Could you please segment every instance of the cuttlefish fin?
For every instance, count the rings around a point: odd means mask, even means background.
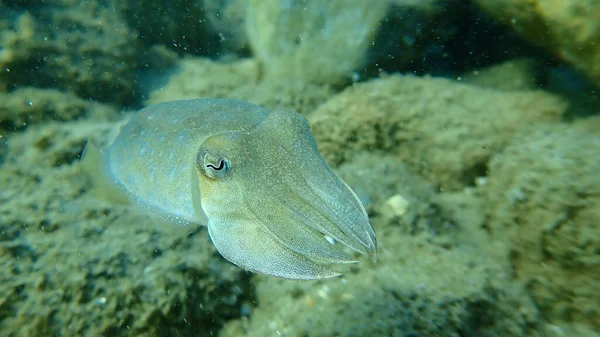
[[[341,275],[340,273],[331,269],[287,248],[270,233],[254,222],[248,221],[240,222],[224,220],[216,222],[209,220],[208,228],[211,239],[219,252],[224,258],[246,270],[263,274],[289,279],[305,280],[329,278]]]
[[[119,189],[114,180],[110,177],[107,166],[105,153],[103,152],[106,150],[90,141],[89,140],[82,154],[81,165],[82,170],[91,180],[91,185],[89,192],[96,197],[100,198],[105,201],[110,203],[131,204],[129,197],[124,192]]]

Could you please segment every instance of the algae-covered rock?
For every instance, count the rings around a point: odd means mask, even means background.
[[[259,71],[258,66],[255,60],[251,59],[238,60],[230,62],[217,62],[203,58],[185,58],[179,62],[176,69],[166,79],[164,85],[159,85],[149,93],[148,99],[145,103],[149,105],[172,100],[204,98],[223,98],[230,97],[231,93],[241,86],[248,85],[256,85],[259,78]]]
[[[366,151],[361,151],[354,156],[353,160],[343,163],[335,170],[343,179],[357,194],[370,214],[381,215],[398,218],[388,220],[395,221],[400,225],[410,224],[409,226],[414,226],[418,218],[427,212],[427,203],[423,200],[430,200],[436,192],[434,186],[416,175],[398,158],[394,155],[383,155]],[[388,207],[391,199],[402,197],[405,206],[403,212],[390,213]],[[434,218],[429,219],[433,222]]]
[[[262,65],[265,76],[287,78],[313,82],[341,85],[375,76],[382,71],[438,74],[445,76],[455,76],[467,70],[521,55],[528,49],[514,33],[489,17],[480,13],[468,2],[457,0],[391,0],[369,1],[353,0],[317,1],[289,1],[270,0],[266,1],[249,1],[245,22],[248,37],[252,52]]]
[[[587,325],[600,330],[600,206],[600,138],[596,132],[591,132],[565,125],[539,127],[537,131],[517,136],[505,150],[490,162],[490,174],[486,188],[485,210],[489,219],[489,226],[495,238],[504,242],[511,250],[511,257],[516,277],[526,283],[537,305],[550,322],[571,322]]]
[[[290,81],[283,79],[267,79],[257,83],[256,85],[245,85],[237,89],[231,93],[231,97],[234,98],[247,101],[273,109],[278,108],[283,108],[292,109],[307,116],[313,113],[317,107],[331,97],[335,91],[331,86],[324,84],[319,84],[301,81]]]
[[[388,5],[387,1],[335,0],[325,2],[316,0],[296,1],[265,0],[267,1],[249,1],[246,19],[246,28],[250,44],[254,54],[262,64],[266,76],[325,83],[337,83],[351,77],[354,70],[364,63],[367,51],[374,39],[378,27],[386,12]]]
[[[23,87],[9,93],[0,93],[0,130],[11,131],[23,129],[31,125],[46,121],[66,121],[78,119],[85,117],[92,119],[99,119],[115,118],[117,115],[114,110],[104,105],[87,100],[82,99],[69,92],[65,92],[53,89],[42,89],[30,87]]]
[[[85,2],[67,3],[63,6],[42,6],[32,8],[15,16],[0,18],[0,26],[7,25],[7,29],[0,30],[0,90],[11,90],[19,86],[51,87],[63,90],[70,90],[83,97],[121,104],[132,103],[136,94],[135,71],[138,67],[136,56],[137,38],[119,14],[94,2]]]
[[[228,62],[217,62],[202,58],[187,58],[180,62],[177,70],[166,79],[166,84],[157,87],[149,93],[149,98],[146,103],[151,104],[174,100],[218,97],[223,98],[231,98],[250,102],[270,108],[291,108],[306,115],[310,114],[333,94],[333,89],[329,86],[294,80],[273,78],[269,79],[260,79],[260,72],[258,63],[253,59],[245,59]]]
[[[533,43],[547,48],[558,58],[563,60],[587,74],[596,84],[600,86],[600,28],[600,3],[596,0],[533,0],[529,1],[477,0],[476,3],[490,14],[513,28]]]
[[[410,171],[395,154],[372,153],[361,151],[337,168],[336,172],[356,190],[358,196],[366,201],[378,239],[378,253],[376,261],[366,261],[345,271],[341,278],[315,282],[290,282],[271,278],[255,277],[257,305],[249,317],[227,322],[219,337],[242,336],[352,336],[357,337],[394,336],[537,336],[536,329],[541,323],[537,310],[522,286],[511,280],[511,269],[502,246],[496,247],[502,251],[494,255],[484,246],[491,246],[486,230],[480,226],[481,214],[470,216],[471,210],[462,209],[451,226],[442,225],[450,220],[444,213],[436,210],[439,201],[436,188]],[[406,212],[390,218],[383,212],[389,199],[399,195],[407,201]],[[476,202],[471,205],[475,213],[482,211],[480,203]],[[472,198],[461,198],[463,202],[472,203]]]
[[[481,260],[477,255],[457,250],[448,250],[427,244],[422,238],[405,236],[393,230],[385,231],[379,230],[381,248],[377,263],[368,270],[360,270],[326,282],[292,283],[274,279],[260,279],[256,285],[258,306],[247,320],[234,321],[226,324],[219,337],[262,336],[349,336],[360,337],[383,336],[397,337],[412,336],[478,336],[529,336],[538,319],[535,309],[519,287],[506,282],[507,275]],[[375,226],[382,224],[375,219]]]
[[[533,90],[538,86],[536,82],[537,77],[536,70],[536,65],[533,59],[514,59],[482,69],[472,70],[466,73],[461,77],[464,82],[481,87],[505,91],[514,91]]]
[[[0,169],[0,263],[3,271],[0,275],[0,330],[3,336],[214,336],[224,321],[241,315],[244,302],[249,301],[248,274],[219,258],[204,229],[189,235],[190,230],[167,234],[149,219],[134,212],[130,206],[104,202],[89,195],[90,180],[81,172],[79,158],[88,136],[102,134],[114,125],[95,121],[78,121],[44,126],[35,125],[9,138],[9,154]]]
[[[456,189],[475,184],[476,177],[485,176],[490,160],[510,142],[515,133],[543,121],[559,121],[567,106],[561,99],[541,91],[501,92],[467,85],[440,78],[421,78],[410,76],[389,76],[353,86],[333,97],[317,109],[309,118],[321,151],[331,163],[338,164],[350,159],[357,150],[364,150],[394,153],[406,163],[412,170],[444,188]]]
[[[364,152],[338,168],[338,173],[354,187],[359,187],[357,194],[373,196],[372,219],[378,238],[378,253],[376,261],[352,267],[340,278],[323,281],[298,283],[263,277],[255,277],[257,306],[249,317],[226,323],[219,337],[242,336],[352,336],[359,337],[382,336],[402,337],[407,336],[535,336],[534,327],[540,323],[537,311],[522,286],[511,281],[510,268],[504,261],[497,261],[484,250],[478,248],[486,242],[473,244],[467,240],[452,240],[450,245],[439,238],[442,234],[434,228],[423,232],[422,228],[441,222],[440,213],[423,213],[434,200],[434,188],[412,174],[392,155],[370,154]],[[385,196],[400,195],[409,201],[408,210],[400,219],[390,218],[378,213],[383,207]],[[455,226],[456,236],[465,236],[473,234],[459,229],[464,224],[460,223]],[[485,230],[479,227],[472,229],[485,234]],[[381,198],[371,194],[382,194]]]

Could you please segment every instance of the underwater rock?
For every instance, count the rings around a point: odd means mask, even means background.
[[[600,28],[600,7],[595,0],[543,0],[521,1],[489,0],[475,0],[477,4],[491,15],[511,27],[533,43],[544,47],[551,51],[557,59],[566,61],[576,68],[584,72],[596,85],[600,86]]]
[[[393,197],[401,195],[408,205],[404,213],[398,217],[403,219],[387,219],[394,221],[398,220],[408,224],[428,211],[424,200],[430,200],[435,193],[435,188],[432,184],[425,182],[422,178],[414,174],[395,154],[388,154],[372,153],[365,150],[353,154],[351,159],[336,167],[336,171],[353,189],[362,200],[370,214],[387,214],[387,203]]]
[[[445,189],[460,189],[466,186],[474,186],[477,178],[486,175],[488,162],[510,142],[515,133],[543,121],[559,121],[567,108],[566,102],[543,91],[501,92],[459,83],[440,78],[405,76],[393,75],[355,85],[334,96],[318,108],[309,118],[321,152],[335,166],[345,162],[356,150],[366,150],[381,153],[394,153],[414,172]]]
[[[165,84],[155,85],[148,95],[147,105],[174,100],[202,98],[231,98],[245,101],[271,108],[291,108],[305,115],[312,113],[319,105],[327,100],[335,92],[329,85],[322,85],[295,80],[273,78],[269,79],[260,79],[259,65],[255,59],[244,59],[227,62],[217,62],[203,58],[185,58],[179,62],[178,67],[164,79]]]
[[[46,121],[66,121],[78,119],[85,117],[91,119],[102,119],[115,118],[117,114],[114,109],[98,103],[82,99],[70,92],[65,92],[53,89],[42,89],[31,87],[22,87],[9,93],[0,93],[0,130],[12,131],[24,129],[31,125]]]
[[[149,93],[145,104],[150,105],[168,101],[189,99],[206,98],[232,98],[231,93],[241,86],[248,85],[255,86],[259,78],[259,73],[258,66],[255,60],[251,59],[245,59],[228,62],[216,62],[206,58],[184,58],[178,62],[177,66],[171,73],[156,81],[157,83]]]
[[[525,282],[534,300],[547,320],[551,322],[568,322],[588,325],[596,330],[600,329],[600,255],[600,156],[600,138],[596,130],[592,132],[566,125],[539,126],[534,132],[519,135],[490,163],[488,184],[484,188],[485,204],[484,209],[489,220],[487,224],[495,239],[504,242],[510,249],[510,255],[516,278]]]
[[[471,215],[471,210],[459,209],[452,234],[435,231],[447,215],[440,212],[426,213],[434,203],[440,202],[433,186],[410,172],[394,154],[384,154],[361,151],[336,169],[341,178],[356,190],[359,197],[367,199],[373,224],[380,238],[377,261],[353,267],[340,278],[325,282],[293,283],[262,277],[255,277],[257,307],[253,309],[250,317],[228,322],[220,333],[220,337],[241,336],[352,336],[356,337],[387,336],[466,336],[536,336],[536,328],[540,322],[537,311],[521,284],[511,281],[511,268],[507,262],[505,249],[500,246],[503,254],[492,254],[481,246],[490,246],[488,233],[480,226],[481,214]],[[392,195],[400,195],[409,202],[405,213],[399,217],[387,217],[384,211],[386,202]],[[477,214],[481,209],[480,204],[476,202],[470,205]],[[471,203],[473,198],[464,198],[460,201]]]
[[[260,62],[261,70],[265,77],[289,78],[297,80],[341,86],[377,76],[381,71],[454,76],[473,67],[479,67],[523,54],[523,43],[514,43],[518,35],[477,10],[470,3],[458,0],[387,0],[375,1],[345,0],[327,1],[288,1],[270,0],[266,1],[249,1],[245,22],[252,53]],[[490,35],[496,36],[502,43],[489,40]],[[512,49],[506,50],[507,43]]]
[[[533,90],[537,88],[536,78],[537,78],[535,61],[531,59],[515,59],[481,69],[472,70],[462,75],[461,79],[466,83],[485,88],[494,89],[501,91],[514,91]]]
[[[539,321],[538,313],[522,287],[510,281],[510,269],[502,264],[497,264],[473,248],[457,247],[443,247],[433,243],[429,235],[409,235],[400,227],[381,217],[373,217],[373,223],[380,237],[378,258],[375,263],[352,269],[341,278],[317,283],[291,283],[271,278],[255,277],[257,306],[250,317],[228,322],[220,333],[220,337],[241,336],[351,336],[360,337],[383,336],[401,337],[406,336],[525,336],[534,335],[534,328]],[[416,199],[416,195],[407,194],[407,198]]]
[[[0,30],[0,90],[6,91],[21,86],[50,87],[72,91],[82,97],[120,104],[132,103],[136,94],[134,76],[138,63],[136,57],[137,38],[120,17],[107,8],[100,7],[94,2],[77,2],[76,4],[60,6],[44,6],[33,8],[16,16],[1,19],[10,29]]]
[[[306,116],[314,112],[318,106],[331,97],[335,92],[331,86],[324,84],[318,84],[300,81],[291,81],[284,79],[273,79],[264,79],[255,85],[247,85],[240,87],[231,93],[231,97],[238,99],[273,108],[291,108]]]
[[[326,2],[315,0],[298,2],[292,1],[266,0],[266,1],[249,1],[245,23],[249,41],[254,55],[260,62],[266,77],[287,78],[293,80],[333,84],[350,79],[354,71],[365,63],[366,52],[374,40],[376,32],[388,6],[386,1],[367,2],[360,0],[334,0]]]
[[[3,271],[0,275],[0,328],[4,336],[102,336],[160,336],[190,335],[206,337],[214,336],[225,320],[242,315],[242,307],[251,301],[247,274],[219,258],[205,232],[177,236],[164,234],[150,219],[131,213],[130,209],[100,202],[95,198],[88,198],[90,182],[80,170],[79,158],[88,136],[103,134],[114,125],[95,121],[75,121],[33,126],[10,137],[8,155],[0,170],[0,261]]]

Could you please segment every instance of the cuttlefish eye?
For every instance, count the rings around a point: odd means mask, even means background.
[[[199,155],[200,165],[198,165],[202,168],[201,172],[209,178],[214,179],[221,179],[226,177],[230,174],[231,170],[231,165],[230,161],[226,158],[222,157],[216,157],[207,152],[204,152]]]

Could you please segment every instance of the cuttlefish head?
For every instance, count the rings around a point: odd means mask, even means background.
[[[279,111],[270,114],[261,122],[249,130],[214,135],[204,141],[197,152],[196,169],[197,179],[201,193],[201,206],[208,219],[208,228],[210,236],[217,249],[226,259],[247,270],[269,275],[292,279],[316,279],[336,276],[340,274],[332,269],[333,265],[357,262],[356,255],[375,256],[376,238],[365,209],[351,188],[335,174],[318,151],[309,125],[305,118],[295,112]]]

